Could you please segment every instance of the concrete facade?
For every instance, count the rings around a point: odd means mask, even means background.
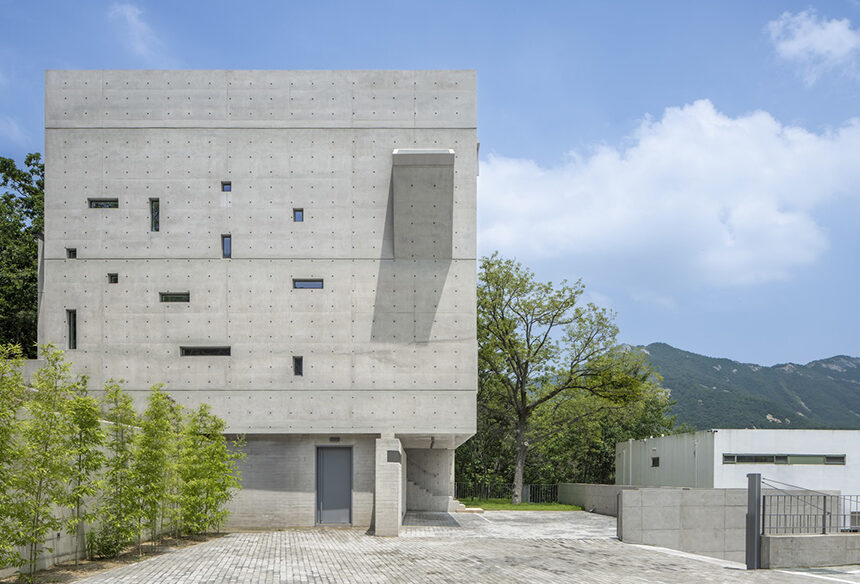
[[[697,488],[747,488],[747,473],[761,473],[764,478],[819,491],[838,492],[849,495],[860,494],[860,430],[784,430],[720,429],[623,442],[616,445],[616,483],[621,485],[690,487]],[[753,456],[781,457],[771,462],[743,462]],[[659,460],[655,467],[654,458]]]
[[[337,443],[353,446],[353,525],[385,524],[391,534],[410,505],[410,491],[426,506],[425,492],[450,502],[454,481],[438,468],[453,468],[453,450],[475,432],[477,367],[475,321],[476,257],[476,75],[471,71],[51,71],[46,74],[46,153],[45,236],[40,266],[39,341],[64,347],[77,373],[89,375],[93,389],[110,378],[121,379],[140,407],[150,386],[159,382],[184,407],[206,402],[228,423],[228,432],[247,434],[244,488],[233,504],[235,527],[274,527],[314,524],[316,448]],[[76,343],[70,337],[70,311],[74,311]],[[230,355],[194,356],[201,350],[226,352]],[[399,461],[388,461],[391,449],[402,452]],[[417,462],[407,470],[408,449]],[[229,235],[229,258],[222,246]]]

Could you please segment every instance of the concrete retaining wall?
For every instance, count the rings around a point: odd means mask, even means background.
[[[745,526],[747,494],[745,489],[641,488],[621,491],[618,526],[618,536],[624,542],[659,546],[739,562],[744,562]]]
[[[846,565],[853,564],[860,564],[860,534],[846,533],[847,534],[807,535],[766,535],[762,537],[761,554],[762,568],[787,568]]]
[[[53,550],[52,552],[44,551],[37,563],[37,569],[41,570],[50,568],[59,563],[74,560],[76,545],[76,538],[74,534],[70,534],[62,531],[51,534],[55,537],[50,537],[45,543],[46,546],[50,546]],[[16,574],[19,569],[12,567],[0,567],[0,578],[4,578]],[[78,557],[82,559],[86,557],[86,550],[84,545],[81,545]],[[24,557],[28,557],[28,551],[24,548],[20,548],[19,553]],[[26,566],[20,569],[26,570]]]
[[[565,504],[578,505],[585,510],[605,515],[618,516],[618,494],[623,490],[635,489],[635,487],[624,485],[588,484],[584,483],[560,483],[558,487],[558,501]]]

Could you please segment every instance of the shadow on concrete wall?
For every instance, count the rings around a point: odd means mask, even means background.
[[[371,342],[400,343],[424,343],[430,341],[437,310],[451,265],[451,258],[397,258],[393,246],[394,237],[393,232],[394,218],[393,199],[393,179],[390,184],[383,239],[383,255],[377,275],[371,335]]]

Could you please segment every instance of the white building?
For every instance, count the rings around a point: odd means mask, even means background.
[[[446,510],[452,504],[454,449],[474,433],[476,405],[476,74],[472,71],[49,71],[46,76],[46,149],[45,234],[40,260],[39,342],[58,344],[94,389],[110,378],[122,379],[141,410],[149,386],[160,382],[179,403],[192,408],[205,401],[228,423],[228,432],[247,435],[244,488],[233,503],[232,527],[260,528],[337,523],[375,527],[377,534],[396,534],[405,509]]]
[[[813,490],[839,491],[847,495],[860,495],[860,430],[801,430],[719,429],[621,442],[616,445],[616,484],[642,486],[673,486],[703,488],[747,488],[747,473],[759,473],[765,478]]]

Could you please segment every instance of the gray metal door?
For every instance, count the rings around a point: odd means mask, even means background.
[[[317,447],[317,524],[351,524],[352,466],[352,449],[348,447]]]

